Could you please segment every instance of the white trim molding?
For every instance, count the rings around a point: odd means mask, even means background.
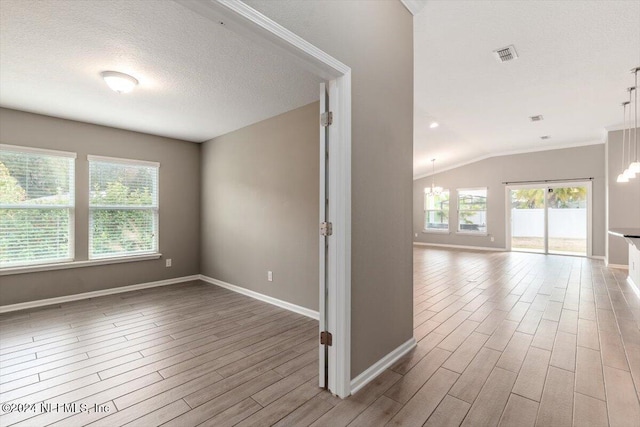
[[[319,320],[319,312],[285,301],[259,293],[245,288],[203,275],[199,275],[199,279],[204,282],[221,287],[246,296],[256,299],[302,315],[311,318],[315,320]]]
[[[424,8],[426,4],[426,0],[401,0],[402,3],[412,15],[416,15]]]
[[[626,280],[626,281],[630,286],[632,290],[639,299],[640,297],[640,286],[634,283],[633,279],[629,276],[628,276]]]
[[[154,253],[152,254],[148,254],[131,256],[106,258],[90,260],[74,261],[47,264],[19,266],[13,267],[8,267],[0,269],[0,276],[28,273],[40,272],[67,269],[87,267],[122,263],[153,260],[158,259],[163,255],[160,253]]]
[[[20,146],[4,144],[0,144],[0,150],[15,151],[19,152],[36,154],[49,155],[68,158],[77,159],[77,153],[73,152],[62,151],[56,150],[47,149],[25,146]]]
[[[174,0],[218,25],[222,22],[229,29],[268,49],[273,49],[291,58],[306,69],[329,82],[330,101],[334,122],[329,131],[331,146],[329,163],[333,165],[329,170],[329,219],[333,225],[334,234],[329,238],[329,269],[327,273],[328,306],[326,307],[329,330],[333,335],[333,342],[329,354],[329,391],[341,397],[350,395],[351,325],[351,141],[352,127],[351,68],[243,2],[239,0]]]
[[[101,156],[95,155],[87,155],[87,161],[92,162],[119,163],[118,164],[141,166],[160,168],[160,163],[155,161],[142,160],[134,159],[121,158]]]
[[[119,287],[83,293],[26,302],[8,305],[0,306],[0,313],[5,313],[14,311],[64,303],[79,300],[94,298],[109,295],[156,287],[171,285],[186,282],[200,280],[200,275],[193,275],[191,276],[185,276],[176,278],[138,284]]]
[[[197,0],[175,0],[176,2],[218,24],[223,22],[226,27],[235,32],[248,38],[252,41],[280,52],[311,72],[326,80],[330,80],[350,72],[350,68],[333,57],[253,8],[239,0],[213,0],[209,1]]]
[[[479,246],[471,246],[448,244],[425,243],[423,242],[412,242],[416,246],[429,246],[446,248],[461,249],[471,250],[486,251],[503,252],[507,250],[504,248],[485,247]]]
[[[612,268],[617,269],[628,270],[629,268],[629,266],[628,265],[618,264],[607,263],[609,262],[605,263],[607,268]]]
[[[524,154],[545,151],[551,151],[564,149],[585,147],[595,145],[604,144],[606,141],[590,141],[574,143],[561,144],[550,146],[515,150],[511,150],[484,155],[468,160],[459,162],[445,167],[437,172],[436,175],[484,160],[496,157],[500,157],[520,154]],[[433,172],[430,172],[413,176],[414,181],[431,176]]]
[[[361,389],[367,384],[373,380],[385,370],[406,354],[416,347],[417,343],[414,337],[413,337],[379,360],[351,381],[351,393],[354,394]]]

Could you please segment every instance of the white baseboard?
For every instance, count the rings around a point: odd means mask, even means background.
[[[418,246],[428,246],[448,248],[461,249],[475,250],[484,251],[488,251],[503,252],[507,250],[503,248],[484,247],[478,246],[469,246],[449,244],[423,243],[425,242],[413,242],[413,245]]]
[[[607,268],[611,268],[627,270],[629,269],[629,265],[615,264],[605,262],[605,264]]]
[[[4,313],[50,305],[59,304],[79,300],[99,297],[114,294],[127,292],[149,288],[169,285],[191,281],[199,280],[200,275],[193,275],[170,279],[119,287],[83,293],[64,296],[8,305],[0,306],[0,313]]]
[[[631,287],[634,292],[639,299],[640,297],[640,287],[636,284],[634,282],[630,276],[628,276],[626,280],[627,282]]]
[[[319,321],[319,312],[285,301],[272,297],[235,285],[216,279],[204,275],[200,275],[199,278],[203,281],[250,297],[285,309],[305,316]]]
[[[382,358],[359,375],[351,381],[351,394],[354,394],[379,375],[386,369],[395,363],[399,359],[413,349],[417,344],[415,338],[412,338],[407,341]]]

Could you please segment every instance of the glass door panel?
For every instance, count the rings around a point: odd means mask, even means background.
[[[545,188],[521,188],[510,190],[511,208],[511,248],[516,251],[539,252],[543,253],[546,251],[545,240]]]
[[[548,253],[587,256],[587,186],[564,186],[562,187],[552,187],[547,190],[548,219]]]

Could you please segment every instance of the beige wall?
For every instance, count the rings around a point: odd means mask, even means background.
[[[413,18],[400,1],[257,1],[249,0],[248,4],[352,68],[352,248],[351,373],[353,378],[384,356],[412,337],[412,257],[411,230],[413,130]]]
[[[88,256],[88,154],[127,158],[160,162],[159,198],[160,202],[159,219],[159,246],[164,258],[172,258],[172,268],[165,268],[164,259],[33,273],[0,276],[0,306],[105,289],[191,275],[199,274],[199,153],[200,149],[197,144],[111,128],[0,108],[0,142],[4,144],[77,152],[76,171],[75,251],[76,260],[86,260]]]
[[[202,209],[201,274],[314,310],[318,310],[319,279],[319,103],[316,102],[206,142],[202,147]],[[267,281],[267,271],[273,271],[273,282]]]
[[[608,182],[607,187],[608,209],[607,228],[640,228],[640,177],[631,180],[627,183],[617,183],[616,179],[622,168],[622,131],[608,132],[606,147],[607,153],[607,174]],[[607,259],[609,264],[628,265],[628,244],[623,238],[607,235],[607,242],[608,248]],[[623,167],[627,168],[629,162],[625,160]]]
[[[412,337],[412,233],[413,71],[413,18],[400,1],[250,1],[246,2],[352,68],[352,248],[351,373],[354,377]],[[12,277],[3,281],[3,289],[11,289],[3,304],[93,290],[189,274],[198,273],[199,197],[190,190],[198,187],[198,146],[183,143],[167,144],[159,138],[94,126],[5,111],[8,123],[19,121],[3,128],[3,142],[48,147],[87,153],[157,160],[171,167],[161,168],[161,201],[167,208],[161,212],[161,249],[174,259],[174,269],[164,269],[160,261]],[[230,270],[212,270],[209,263],[220,246],[203,244],[203,273],[213,275],[218,271],[232,283],[235,276]],[[203,234],[209,233],[211,207],[222,201],[207,199],[203,214]],[[78,239],[86,238],[86,220],[77,222]],[[260,263],[260,283],[266,276],[267,261]],[[293,301],[311,307],[318,303],[306,298]],[[248,243],[256,244],[270,236],[254,235]],[[209,164],[205,160],[204,185],[208,185]],[[86,169],[79,168],[78,177],[86,176]],[[214,144],[202,150],[205,157],[209,148],[216,148]],[[274,282],[280,277],[277,269],[274,273]],[[207,235],[208,243],[217,236]],[[316,228],[312,240],[318,241]]]
[[[459,188],[488,187],[487,226],[488,236],[473,236],[456,234],[455,214],[450,221],[450,234],[423,233],[424,223],[424,188],[431,186],[432,176],[414,181],[413,225],[414,229],[414,242],[486,247],[504,249],[506,244],[506,218],[505,185],[501,182],[533,180],[534,181],[593,177],[592,188],[592,248],[594,256],[604,256],[606,232],[605,223],[605,200],[604,144],[495,157],[436,174],[435,181],[437,185],[452,190]],[[451,197],[456,197],[453,191]]]

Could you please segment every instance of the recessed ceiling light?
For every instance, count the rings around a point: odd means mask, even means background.
[[[439,125],[439,123],[434,121],[435,122],[431,122],[429,126],[432,129],[437,128]]]
[[[540,137],[542,140],[547,140],[551,138],[552,137],[548,135],[545,135]]]
[[[132,91],[137,84],[138,86],[138,80],[131,76],[127,74],[115,71],[105,71],[101,73],[101,74],[107,85],[114,91],[118,93],[127,93]]]
[[[541,121],[543,120],[543,116],[541,115],[538,115],[534,116],[530,116],[530,121],[534,122]]]

